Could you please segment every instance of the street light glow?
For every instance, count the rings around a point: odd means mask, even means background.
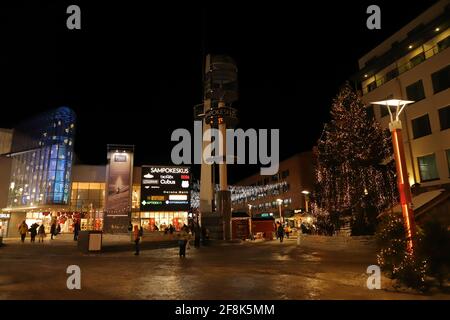
[[[302,193],[303,194],[307,195],[311,193],[307,190],[303,190]]]

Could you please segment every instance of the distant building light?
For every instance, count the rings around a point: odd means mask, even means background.
[[[440,28],[438,27],[434,30],[437,32],[441,31],[440,30]]]
[[[366,78],[369,76],[366,74],[363,76]]]
[[[408,49],[412,49],[413,47],[414,46],[410,45],[409,44]]]

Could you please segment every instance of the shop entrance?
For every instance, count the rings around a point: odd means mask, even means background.
[[[188,225],[188,212],[184,212],[141,212],[140,217],[140,222],[144,229],[148,231],[163,231],[171,225],[175,228],[176,231],[180,231],[184,224]]]

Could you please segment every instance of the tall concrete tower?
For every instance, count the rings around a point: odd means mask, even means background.
[[[216,128],[220,130],[222,139],[219,142],[221,154],[215,154],[213,159],[221,159],[223,163],[219,163],[219,191],[215,194],[214,185],[215,181],[212,180],[214,167],[210,164],[206,163],[202,161],[201,169],[200,192],[200,209],[202,225],[209,229],[211,238],[227,240],[231,238],[231,194],[228,188],[227,180],[226,147],[226,129],[235,126],[237,122],[236,109],[229,107],[233,102],[237,100],[238,96],[237,89],[237,68],[235,62],[230,57],[223,55],[207,55],[205,64],[204,85],[204,104],[196,108],[195,115],[196,119],[203,119],[203,134],[206,138],[207,130],[211,128]],[[210,143],[205,141],[202,148],[202,154],[205,149]]]

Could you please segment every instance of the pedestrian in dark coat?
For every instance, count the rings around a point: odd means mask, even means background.
[[[135,244],[135,255],[139,255],[140,251],[140,245],[139,245],[141,237],[139,228],[136,224],[134,227],[133,236],[133,237]]]
[[[29,230],[30,234],[30,242],[35,242],[35,240],[37,233],[37,228],[40,226],[36,223],[35,223],[33,224],[32,224]]]
[[[284,233],[284,229],[282,225],[281,224],[278,226],[277,233],[279,240],[280,238],[280,243],[283,242]]]
[[[50,230],[51,236],[51,240],[55,239],[53,238],[56,234],[56,221],[55,221],[53,222],[52,222]]]
[[[194,242],[194,246],[195,248],[199,248],[200,246],[201,230],[201,228],[197,225],[196,224],[194,231],[195,237]]]
[[[73,226],[74,232],[74,241],[77,241],[78,239],[80,229],[81,231],[80,221],[78,220],[76,220]]]

